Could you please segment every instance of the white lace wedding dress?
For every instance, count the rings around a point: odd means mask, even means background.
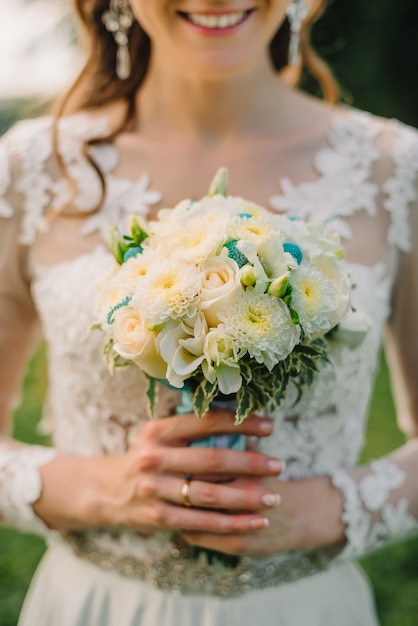
[[[384,459],[373,462],[362,474],[351,475],[363,443],[366,416],[385,323],[390,315],[391,293],[396,276],[398,252],[411,250],[408,210],[416,197],[415,181],[418,170],[418,139],[414,130],[349,110],[337,111],[327,137],[327,145],[315,158],[316,179],[303,184],[281,179],[270,207],[296,217],[331,222],[345,239],[354,287],[352,323],[341,327],[329,340],[330,364],[324,364],[314,385],[296,402],[291,389],[276,416],[275,434],[260,443],[260,449],[287,461],[283,481],[327,473],[342,492],[345,502],[344,520],[347,526],[347,543],[344,547],[279,554],[265,560],[242,559],[236,568],[227,569],[191,559],[187,549],[166,532],[146,540],[127,530],[103,529],[61,536],[47,530],[30,508],[40,493],[38,468],[59,452],[87,455],[123,452],[147,420],[144,381],[136,367],[110,376],[103,361],[101,334],[90,330],[94,317],[95,283],[113,260],[105,244],[49,267],[41,262],[34,244],[37,233],[55,228],[44,220],[46,207],[59,207],[70,194],[66,181],[52,168],[51,120],[46,118],[18,124],[0,143],[0,345],[18,341],[15,329],[19,311],[29,310],[33,299],[48,346],[49,390],[43,425],[53,433],[54,449],[32,448],[22,451],[0,446],[0,518],[5,523],[47,535],[50,545],[29,591],[21,617],[20,626],[220,626],[260,624],[264,626],[371,626],[377,624],[368,584],[353,559],[389,541],[418,532],[418,495],[415,480],[418,458],[409,459],[407,468]],[[113,144],[99,144],[90,150],[105,176],[108,191],[100,212],[86,217],[82,228],[86,241],[96,232],[106,235],[109,224],[121,223],[131,211],[145,215],[149,207],[160,199],[158,193],[149,189],[145,172],[134,182],[114,176],[119,157]],[[97,175],[83,157],[82,147],[87,139],[107,134],[106,120],[82,114],[61,123],[59,144],[62,157],[79,188],[76,210],[86,211],[97,201],[99,190]],[[158,414],[169,414],[179,399],[177,393],[160,388]],[[30,278],[30,295],[26,289],[26,270]]]

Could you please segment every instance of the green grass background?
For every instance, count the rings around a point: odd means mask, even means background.
[[[418,626],[418,539],[406,541],[388,547],[362,561],[363,566],[370,578],[375,592],[378,612],[383,626]],[[43,539],[6,528],[0,528],[0,626],[15,626],[21,605],[34,570],[45,549]],[[377,381],[373,398],[368,429],[367,444],[362,455],[363,461],[383,455],[401,444],[405,439],[396,426],[387,368],[382,359],[382,366]],[[37,433],[36,426],[39,420],[46,384],[45,354],[41,348],[30,364],[24,383],[24,392],[21,406],[15,411],[14,428],[14,435],[21,440],[32,443],[48,443]]]

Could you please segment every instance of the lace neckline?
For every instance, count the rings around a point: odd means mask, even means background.
[[[269,199],[268,206],[274,211],[278,211],[289,216],[311,221],[332,222],[332,228],[344,238],[350,238],[352,234],[347,218],[362,209],[370,218],[377,212],[376,199],[380,188],[371,181],[374,162],[380,157],[375,142],[383,126],[369,114],[349,109],[333,113],[325,136],[327,144],[313,155],[312,162],[318,177],[313,181],[296,183],[285,177],[279,180],[280,191]],[[106,183],[106,196],[100,210],[86,218],[81,227],[82,237],[97,233],[101,238],[101,247],[107,247],[109,226],[116,224],[122,231],[126,229],[127,217],[132,213],[147,217],[152,206],[161,201],[162,193],[150,187],[150,175],[142,172],[135,181],[114,174],[121,158],[117,147],[111,143],[102,143],[90,148],[92,156],[103,173]],[[88,113],[62,120],[60,128],[60,152],[69,172],[76,182],[79,190],[76,206],[81,215],[91,208],[100,193],[97,177],[83,157],[81,147],[91,136],[106,137],[108,133],[108,120],[104,117],[91,119]],[[69,191],[64,180],[53,181],[45,174],[41,181],[45,188],[36,187],[36,191],[44,194],[37,199],[31,196],[31,206],[45,204],[45,191],[49,192],[53,201],[51,206],[59,206],[68,196]],[[32,243],[31,238],[44,224],[44,217],[41,210],[26,212],[22,228],[21,243]],[[394,178],[387,180],[388,198],[384,206],[390,211],[394,198],[390,197],[390,183],[397,180],[404,170],[400,167]],[[42,139],[42,165],[52,153],[45,147],[49,132],[44,132]],[[34,273],[47,267],[33,261]],[[49,126],[43,118],[43,131]],[[88,255],[94,253],[100,245],[96,245]],[[26,175],[31,176],[29,167]]]
[[[318,177],[314,181],[296,183],[286,176],[280,179],[280,191],[268,199],[268,207],[275,211],[279,211],[293,217],[323,222],[347,217],[363,207],[369,215],[374,215],[376,210],[375,201],[378,190],[377,186],[369,182],[373,163],[379,156],[373,144],[379,132],[377,124],[371,122],[371,115],[362,112],[349,110],[342,115],[338,113],[333,114],[329,128],[325,135],[327,146],[317,151],[311,160]],[[146,219],[151,207],[163,199],[161,192],[150,187],[150,175],[142,172],[135,181],[113,174],[121,160],[119,152],[114,144],[107,143],[92,147],[91,152],[93,158],[105,176],[107,188],[106,198],[100,210],[86,219],[82,227],[82,235],[86,236],[98,231],[102,235],[103,241],[107,241],[109,226],[116,224],[123,229],[126,228],[126,219],[133,211]],[[341,236],[349,236],[350,232],[347,227],[340,224]]]

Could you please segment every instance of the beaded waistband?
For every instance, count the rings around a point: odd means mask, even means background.
[[[213,595],[224,598],[240,596],[249,591],[268,588],[295,581],[324,571],[328,566],[328,560],[323,553],[318,551],[283,553],[271,559],[259,561],[245,557],[237,559],[233,567],[229,567],[218,561],[209,562],[203,550],[197,559],[193,557],[191,548],[187,544],[175,543],[168,553],[161,553],[151,550],[144,559],[124,554],[118,554],[97,544],[91,536],[81,532],[70,532],[62,535],[64,541],[70,545],[75,555],[105,570],[115,571],[122,576],[133,579],[137,578],[156,589],[167,591],[178,597],[188,593]]]

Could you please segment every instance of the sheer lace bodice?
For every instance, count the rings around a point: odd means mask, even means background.
[[[408,211],[415,197],[414,183],[418,168],[418,142],[416,133],[396,123],[385,123],[352,111],[336,115],[328,136],[328,147],[316,155],[315,166],[319,176],[316,182],[297,184],[282,179],[280,193],[271,199],[271,208],[300,218],[332,222],[347,243],[349,267],[354,285],[352,302],[356,312],[329,337],[330,364],[323,364],[314,385],[295,403],[297,391],[290,390],[275,418],[275,434],[260,443],[261,450],[285,460],[287,465],[283,480],[329,473],[344,495],[350,554],[359,554],[392,537],[403,536],[417,528],[418,493],[403,468],[384,460],[353,479],[349,471],[356,466],[363,443],[366,417],[385,325],[391,312],[391,296],[397,269],[397,250],[408,251],[411,247]],[[95,320],[96,282],[113,261],[107,247],[101,244],[111,223],[122,223],[131,211],[145,215],[151,205],[159,201],[160,193],[149,189],[149,180],[143,172],[135,182],[113,176],[119,158],[112,144],[94,146],[91,153],[106,177],[107,195],[101,210],[83,220],[82,233],[96,242],[89,251],[48,267],[37,260],[35,250],[28,256],[32,295],[48,346],[49,390],[43,425],[52,432],[55,450],[85,455],[123,452],[148,418],[144,380],[137,367],[125,368],[111,376],[102,358],[103,335],[90,329]],[[59,207],[69,196],[68,184],[47,167],[51,158],[50,119],[19,124],[2,142],[0,156],[0,215],[9,253],[0,263],[5,283],[23,267],[13,250],[12,237],[18,233],[21,246],[33,246],[38,233],[47,227],[45,209]],[[78,186],[77,211],[86,211],[99,199],[100,191],[96,174],[82,156],[81,145],[90,137],[106,134],[106,120],[82,116],[62,123],[60,146],[65,163]],[[126,531],[122,533],[89,533],[88,541],[106,553],[161,559],[168,573],[167,559],[182,559],[182,553],[165,534],[145,541]],[[263,576],[280,583],[279,569],[289,571],[289,580],[319,568],[317,561],[300,566],[306,556],[284,554],[269,560],[270,574],[260,574],[261,562],[251,563],[247,558],[225,594],[242,592],[243,582],[237,591],[236,579],[246,572],[254,582],[250,586],[263,586]],[[9,500],[3,472],[8,454],[0,449],[0,513],[7,521]],[[179,398],[176,392],[160,387],[158,414],[170,414]],[[5,302],[1,319],[7,319],[10,288],[4,287]],[[369,255],[367,243],[372,236],[377,243]],[[193,587],[191,580],[177,584],[178,589]],[[17,160],[17,174],[12,184],[12,162]],[[1,489],[7,494],[2,505]],[[24,284],[16,288],[23,294]],[[142,577],[152,577],[148,570]],[[81,550],[79,538],[75,548]]]

